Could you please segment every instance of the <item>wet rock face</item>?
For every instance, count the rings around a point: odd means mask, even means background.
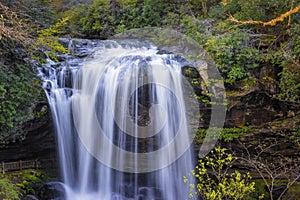
[[[262,91],[253,91],[243,96],[230,98],[231,104],[228,108],[225,125],[227,127],[250,126],[258,126],[276,119],[288,117],[294,113],[300,108],[299,104],[289,102],[280,100],[270,96],[266,93]]]
[[[116,193],[112,193],[111,198],[111,200],[118,200],[122,199],[131,200],[153,200],[154,198],[155,196],[155,200],[163,200],[163,197],[160,190],[158,188],[148,187],[142,187],[138,189],[138,194],[136,195],[134,195],[134,188],[128,187],[129,186],[124,186],[124,191],[126,192],[122,194]]]
[[[258,67],[253,70],[253,75],[259,80],[261,89],[265,90],[266,91],[271,94],[275,94],[279,92],[279,88],[278,85],[280,80],[280,76],[279,75],[282,70],[283,69],[277,66],[261,65],[263,66]]]

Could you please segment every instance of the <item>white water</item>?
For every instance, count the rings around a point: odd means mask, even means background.
[[[193,168],[193,155],[187,147],[190,138],[187,119],[181,73],[182,63],[176,60],[176,56],[171,54],[158,54],[158,50],[153,46],[130,42],[121,44],[114,41],[101,41],[80,50],[92,53],[88,58],[82,59],[73,57],[67,59],[59,69],[48,66],[47,73],[41,71],[57,132],[57,139],[62,176],[66,191],[66,200],[174,200],[183,200],[188,198],[188,186],[183,183],[183,176],[187,175]]]

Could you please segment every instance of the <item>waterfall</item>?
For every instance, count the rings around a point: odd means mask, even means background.
[[[46,91],[56,129],[61,172],[66,191],[65,198],[71,200],[183,200],[188,198],[189,192],[188,186],[184,184],[183,179],[194,168],[193,153],[190,147],[191,139],[189,128],[189,119],[183,80],[181,71],[183,66],[188,64],[186,60],[174,54],[162,51],[150,43],[134,41],[114,41],[110,40],[102,41],[79,40],[71,41],[72,55],[65,55],[64,60],[58,67],[53,61],[39,70],[44,82],[43,85]]]

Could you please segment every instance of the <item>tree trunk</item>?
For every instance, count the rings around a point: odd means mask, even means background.
[[[203,1],[202,2],[202,10],[203,16],[207,16],[208,11],[207,7],[207,3],[205,0]]]
[[[116,6],[116,1],[114,0],[110,0],[110,4],[112,15],[114,19],[115,21],[116,19],[116,13],[117,15]]]

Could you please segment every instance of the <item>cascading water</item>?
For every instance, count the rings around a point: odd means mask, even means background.
[[[48,66],[41,69],[40,74],[43,78],[56,128],[60,162],[63,180],[66,190],[65,199],[70,200],[130,200],[182,200],[187,198],[189,194],[188,188],[183,181],[183,176],[187,175],[194,167],[192,151],[188,146],[190,139],[181,71],[187,61],[176,55],[160,51],[154,46],[148,43],[128,41],[92,41],[84,40],[85,49],[81,46],[76,47],[76,42],[70,43],[75,56],[66,56],[62,65],[56,69],[51,61]],[[81,58],[83,54],[89,56]],[[76,56],[76,52],[81,54]]]

